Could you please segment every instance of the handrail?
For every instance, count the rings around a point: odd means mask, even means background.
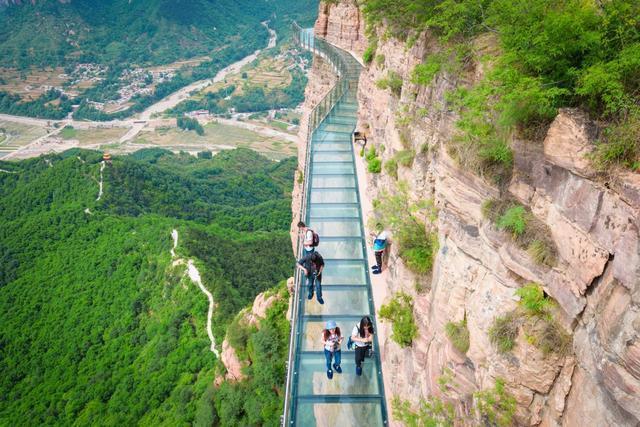
[[[349,69],[346,58],[341,52],[325,41],[315,37],[311,31],[302,29],[294,20],[292,25],[294,37],[294,41],[302,47],[324,58],[331,64],[338,75],[338,80],[331,90],[323,97],[309,113],[306,140],[306,147],[304,160],[305,164],[302,195],[299,215],[299,219],[306,222],[307,195],[309,191],[310,179],[309,175],[311,146],[313,133],[336,105],[349,90],[357,90],[357,76],[355,79],[348,73]],[[291,388],[295,373],[294,358],[297,332],[295,327],[298,317],[299,306],[298,302],[300,285],[303,278],[301,272],[297,271],[294,277],[294,285],[290,323],[291,327],[287,368],[284,409],[281,421],[283,426],[287,426],[291,415]],[[297,242],[296,253],[300,258],[302,249],[301,238]]]

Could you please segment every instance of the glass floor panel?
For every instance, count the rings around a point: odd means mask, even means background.
[[[311,205],[310,212],[310,218],[359,218],[359,210],[357,206],[341,205],[340,204],[332,205]]]
[[[359,259],[363,258],[362,239],[335,238],[321,238],[317,250],[323,256],[325,260],[336,259]]]
[[[323,298],[326,304],[320,304],[314,299],[311,300],[305,299],[305,302],[304,315],[316,315],[325,316],[350,314],[355,313],[370,314],[368,302],[369,298],[368,292],[364,286],[360,286],[348,288],[342,288],[334,286],[323,286]],[[306,287],[301,295],[305,298]]]
[[[336,142],[342,143],[351,142],[351,135],[342,133],[330,133],[319,131],[315,132],[313,138],[313,143],[314,145],[318,144]]]
[[[350,163],[320,163],[312,165],[312,174],[355,174],[353,163],[349,162]]]
[[[372,359],[366,359],[362,365],[362,376],[357,376],[355,372],[355,352],[349,351],[342,351],[342,357],[341,366],[343,370],[342,374],[334,373],[332,381],[328,379],[326,373],[326,364],[322,346],[320,343],[319,352],[302,354],[300,358],[300,366],[298,372],[298,396],[305,395],[370,395],[379,393],[377,370]],[[346,337],[344,345],[346,348]]]
[[[309,226],[321,236],[330,237],[358,237],[362,235],[359,218],[356,220],[342,220],[338,221],[316,220],[311,220]]]
[[[352,150],[350,142],[334,143],[320,143],[314,144],[313,149],[315,152],[332,151],[346,151],[351,152]]]
[[[324,124],[320,125],[319,130],[325,132],[350,133],[351,133],[354,128],[355,128],[355,124],[332,124],[328,123],[330,124]]]
[[[355,189],[315,189],[311,191],[310,203],[357,203],[357,195]]]
[[[362,261],[327,260],[323,272],[323,279],[322,283],[323,287],[339,284],[358,285],[366,286],[366,270],[365,263]]]
[[[353,115],[343,115],[339,113],[335,114],[332,114],[325,119],[325,123],[332,124],[346,124],[353,125],[354,121],[354,119]]]
[[[305,427],[317,427],[336,426],[351,427],[356,426],[379,427],[383,427],[382,416],[382,410],[380,401],[376,402],[360,402],[356,403],[350,402],[327,403],[305,402],[298,402],[296,418],[296,426]]]
[[[352,161],[353,157],[351,151],[345,152],[313,152],[313,162],[329,162],[336,161],[334,162],[348,161]]]
[[[312,188],[319,188],[352,187],[356,187],[355,175],[343,175],[327,176],[317,175],[312,177]]]

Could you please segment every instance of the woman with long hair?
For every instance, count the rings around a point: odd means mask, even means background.
[[[361,319],[360,323],[355,325],[353,329],[351,339],[354,343],[355,351],[356,375],[361,376],[362,374],[362,363],[367,353],[371,347],[374,333],[373,325],[370,317],[365,316]]]
[[[324,351],[327,369],[327,377],[332,380],[333,376],[333,372],[332,367],[338,373],[342,373],[341,365],[341,349],[340,347],[343,340],[340,329],[337,325],[335,321],[331,320],[326,323],[326,328],[322,332],[322,342],[324,346]],[[332,360],[335,362],[332,364]]]

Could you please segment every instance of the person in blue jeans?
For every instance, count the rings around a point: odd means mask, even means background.
[[[330,380],[333,378],[333,368],[338,374],[342,373],[341,365],[341,344],[343,340],[340,329],[337,325],[335,321],[331,320],[326,323],[326,329],[323,330],[322,334],[322,342],[324,346],[324,352],[327,369],[327,376]]]
[[[304,271],[308,292],[308,299],[313,299],[314,289],[317,296],[318,303],[323,304],[321,281],[322,281],[322,271],[324,267],[324,261],[321,255],[316,251],[307,253],[298,261],[297,266]]]

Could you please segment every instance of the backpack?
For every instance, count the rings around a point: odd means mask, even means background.
[[[317,247],[319,244],[319,236],[316,232],[312,230],[313,237],[312,242],[312,247]]]

